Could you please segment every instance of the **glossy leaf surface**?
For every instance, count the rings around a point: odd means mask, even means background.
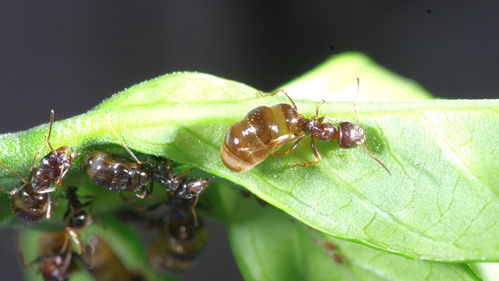
[[[269,105],[288,101],[280,96],[261,98],[256,90],[242,84],[203,74],[178,73],[160,77],[134,86],[108,99],[88,113],[58,122],[54,126],[52,141],[54,146],[67,145],[82,153],[95,145],[119,143],[121,137],[130,148],[139,152],[169,157],[176,161],[197,167],[246,187],[260,197],[319,231],[338,237],[363,243],[379,249],[414,258],[447,261],[499,260],[499,183],[497,141],[499,124],[497,100],[413,100],[373,102],[358,102],[357,106],[367,137],[367,148],[393,172],[391,177],[361,149],[339,149],[336,143],[319,143],[318,147],[323,159],[321,163],[311,167],[290,169],[291,165],[313,159],[306,140],[289,157],[271,157],[250,171],[243,173],[234,173],[225,168],[219,159],[219,150],[227,129],[253,108],[262,104]],[[297,101],[301,114],[312,116],[318,103],[305,99],[309,93],[301,85],[327,72],[337,73],[352,83],[339,85],[326,83],[323,89],[315,87],[313,92],[327,94],[329,100],[334,100],[335,93],[356,95],[356,78],[358,73],[338,70],[344,63],[334,63],[346,58],[341,56],[290,86],[290,96],[302,98]],[[32,158],[48,129],[45,125],[28,131],[0,136],[1,161],[17,171],[27,171]],[[394,95],[390,89],[413,91],[420,91],[419,99],[428,97],[424,91],[403,79],[380,71],[373,65],[381,79],[369,79],[365,87],[361,76],[361,100],[380,99]],[[321,109],[321,113],[342,120],[355,122],[352,104],[348,102],[328,102]],[[366,64],[365,59],[360,59],[353,54],[348,54],[352,63]],[[79,162],[71,173],[84,179]],[[12,215],[4,210],[0,216],[5,224]],[[4,196],[3,207],[8,204]],[[2,177],[9,175],[3,170]]]
[[[228,229],[230,242],[237,261],[246,280],[264,280],[268,281],[291,280],[335,280],[339,281],[386,280],[396,281],[429,280],[482,280],[465,264],[448,264],[433,262],[413,260],[376,250],[354,243],[332,238],[308,228],[304,225],[269,205],[263,207],[252,197],[243,197],[235,188],[220,184],[215,192],[209,192],[214,205],[220,206],[218,215],[226,224]]]

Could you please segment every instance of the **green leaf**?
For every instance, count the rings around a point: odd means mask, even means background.
[[[388,71],[384,67],[377,65],[365,55],[353,52],[351,53],[344,53],[327,61],[293,81],[284,85],[283,88],[292,93],[292,97],[299,97],[310,100],[345,101],[361,100],[366,101],[399,100],[407,100],[426,99],[431,98],[431,95],[415,82]],[[357,96],[357,85],[353,82],[357,77],[360,81],[360,92]]]
[[[264,280],[268,281],[291,280],[336,280],[340,281],[353,280],[388,280],[392,281],[431,280],[480,280],[472,270],[465,264],[446,264],[413,260],[379,251],[354,243],[331,238],[307,228],[283,213],[270,206],[263,207],[259,205],[251,198],[244,199],[234,187],[218,184],[215,192],[209,192],[210,199],[219,209],[218,215],[227,225],[230,243],[239,266],[246,280]]]
[[[374,155],[386,164],[392,172],[391,177],[361,149],[339,149],[336,143],[319,143],[318,147],[323,159],[320,164],[309,167],[290,169],[291,165],[313,159],[306,140],[289,157],[271,157],[250,171],[243,173],[233,173],[223,166],[219,158],[219,150],[227,129],[252,109],[262,104],[269,105],[289,101],[279,96],[260,98],[257,91],[245,85],[204,74],[178,73],[160,77],[134,86],[110,98],[90,112],[55,123],[51,142],[54,146],[67,145],[82,153],[96,145],[116,144],[122,139],[130,148],[143,153],[168,157],[178,162],[194,166],[244,186],[263,199],[319,231],[408,257],[442,261],[499,261],[499,172],[499,158],[497,154],[498,100],[411,100],[356,103],[368,138],[366,144]],[[305,88],[314,78],[336,74],[352,84],[326,84],[312,88],[313,92],[327,93],[332,100],[336,93],[350,92],[355,98],[357,67],[342,69],[345,64],[343,57],[338,56],[311,74],[290,85],[290,95],[302,97],[296,100],[301,113],[307,116],[313,115],[318,102],[302,99],[308,96]],[[45,124],[24,132],[0,136],[1,160],[17,171],[27,171],[37,148],[48,130]],[[426,93],[412,83],[385,72],[362,58],[356,62],[366,64],[360,74],[367,73],[372,69],[379,79],[361,77],[361,99],[389,97],[409,91],[405,97],[427,97]],[[346,121],[356,121],[351,102],[328,102],[321,109],[322,113]],[[80,160],[74,166],[66,183],[77,182],[84,178]],[[0,217],[7,224],[11,215],[2,213]],[[3,170],[0,176],[5,177],[9,174]],[[353,54],[347,54],[354,64]]]

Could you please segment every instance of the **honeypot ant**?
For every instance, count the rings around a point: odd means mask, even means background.
[[[55,115],[54,110],[51,110],[48,134],[39,149],[32,162],[30,170],[31,178],[27,180],[1,162],[0,165],[21,181],[21,185],[13,190],[9,191],[1,190],[11,196],[12,209],[17,218],[29,223],[38,221],[45,216],[48,220],[51,215],[51,200],[49,193],[55,191],[55,187],[50,186],[51,183],[61,185],[63,179],[76,155],[71,148],[64,146],[54,149],[50,142],[50,138]],[[38,167],[34,170],[35,162],[39,157],[44,145],[48,145],[51,151],[41,159]]]
[[[371,154],[364,142],[366,138],[364,131],[360,126],[360,121],[356,124],[349,122],[340,122],[337,128],[327,121],[331,119],[327,116],[319,116],[319,109],[325,103],[324,101],[316,107],[315,114],[312,118],[306,118],[298,112],[297,106],[285,90],[280,89],[266,96],[271,96],[282,93],[290,100],[291,104],[283,103],[269,107],[265,106],[260,106],[250,111],[244,119],[232,125],[226,135],[220,151],[220,157],[225,166],[235,172],[247,171],[266,159],[269,155],[278,156],[288,156],[306,136],[310,136],[310,145],[315,161],[294,164],[292,168],[299,166],[305,167],[319,163],[322,159],[315,144],[315,139],[330,142],[337,140],[340,148],[353,148],[361,145],[369,157],[377,162],[391,175],[389,169],[378,159]],[[285,153],[273,153],[283,145],[294,142]],[[356,83],[359,87],[359,78]]]

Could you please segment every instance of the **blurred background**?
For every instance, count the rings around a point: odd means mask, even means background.
[[[0,133],[23,130],[47,121],[49,109],[55,109],[57,120],[83,113],[114,93],[141,81],[174,71],[200,71],[243,82],[261,90],[269,91],[309,70],[331,56],[341,52],[354,50],[365,53],[380,64],[397,73],[417,81],[437,97],[446,98],[499,98],[499,2],[495,0],[459,1],[252,1],[219,0],[211,1],[134,1],[130,0],[112,1],[4,1],[0,2],[0,87]],[[242,280],[231,255],[223,228],[212,221],[208,226],[210,237],[208,249],[192,271],[181,277],[185,280]],[[17,251],[14,231],[1,228],[0,233],[0,270],[3,280],[23,280],[16,256]]]

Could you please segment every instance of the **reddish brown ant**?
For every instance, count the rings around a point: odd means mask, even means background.
[[[31,176],[30,180],[25,179],[2,163],[0,165],[6,169],[13,175],[17,177],[21,180],[22,184],[13,190],[9,191],[1,190],[11,195],[12,209],[16,216],[20,219],[27,222],[35,222],[46,216],[47,220],[51,216],[51,200],[49,194],[56,189],[49,185],[52,183],[60,185],[69,167],[76,155],[69,147],[63,146],[57,149],[53,149],[50,139],[55,113],[51,109],[48,134],[38,152],[33,159],[30,170]],[[40,160],[40,165],[34,170],[35,163],[39,156],[42,149],[45,144],[52,150]]]
[[[270,107],[264,106],[257,107],[248,113],[245,118],[232,126],[227,133],[220,152],[221,159],[225,166],[231,170],[237,172],[246,171],[263,161],[271,154],[275,156],[285,156],[290,154],[306,136],[310,136],[310,144],[315,160],[308,162],[295,164],[291,167],[300,166],[304,167],[316,164],[322,160],[315,144],[315,139],[330,142],[337,140],[340,148],[353,148],[361,145],[369,157],[375,160],[390,174],[388,168],[378,159],[372,155],[365,144],[365,132],[360,126],[360,120],[357,125],[350,122],[340,122],[337,128],[332,124],[326,121],[332,119],[326,116],[319,116],[319,110],[324,101],[316,108],[315,116],[309,119],[300,114],[295,103],[284,89],[280,89],[267,96],[271,96],[282,93],[290,100],[291,104],[282,103]],[[273,153],[283,145],[294,142],[285,153]]]

